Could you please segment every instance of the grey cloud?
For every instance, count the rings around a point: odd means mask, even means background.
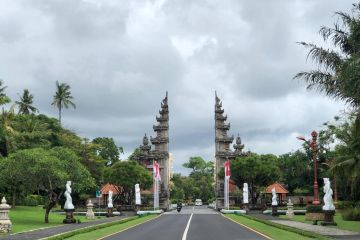
[[[350,9],[352,1],[312,1],[308,0],[290,1],[238,1],[234,0],[216,1],[148,1],[57,1],[32,0],[28,1],[8,1],[0,2],[0,75],[8,86],[7,91],[14,101],[25,87],[35,95],[35,105],[44,113],[57,117],[57,110],[50,105],[57,81],[70,83],[77,109],[64,110],[64,125],[85,137],[109,136],[114,138],[118,145],[124,146],[127,156],[140,144],[144,133],[154,136],[152,128],[165,92],[169,90],[170,124],[170,151],[175,155],[174,171],[188,172],[180,166],[191,156],[199,155],[208,160],[213,159],[214,133],[214,90],[218,91],[231,124],[230,135],[240,133],[247,148],[261,152],[284,153],[301,146],[292,136],[297,133],[305,133],[317,128],[343,108],[343,104],[335,104],[327,98],[304,91],[304,84],[291,78],[299,71],[313,68],[313,64],[305,62],[305,50],[295,43],[299,40],[321,42],[317,32],[321,25],[330,25],[336,20],[332,17],[334,11]]]

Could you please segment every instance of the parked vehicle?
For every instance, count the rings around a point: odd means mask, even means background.
[[[201,199],[196,199],[195,202],[195,206],[202,206],[203,204]]]

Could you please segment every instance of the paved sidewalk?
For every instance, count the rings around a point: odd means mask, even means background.
[[[343,230],[331,227],[327,227],[318,225],[313,225],[305,223],[295,221],[287,220],[269,220],[272,222],[304,230],[311,232],[314,232],[323,235],[329,236],[340,239],[360,239],[360,234],[357,232],[350,231],[346,230]]]
[[[62,233],[69,232],[74,230],[105,223],[116,221],[129,217],[130,216],[122,216],[118,217],[113,217],[107,218],[86,222],[79,224],[65,224],[61,226],[52,227],[21,233],[4,236],[0,236],[0,240],[30,240],[41,239],[52,236]]]

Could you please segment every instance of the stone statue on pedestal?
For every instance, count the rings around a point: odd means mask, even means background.
[[[113,195],[113,191],[109,190],[108,197],[108,208],[113,208],[113,198],[112,200]]]
[[[249,203],[248,198],[248,185],[249,184],[245,183],[243,185],[243,202],[244,204],[248,204]]]
[[[64,209],[74,209],[74,206],[72,202],[71,191],[72,193],[71,185],[71,181],[67,181],[66,186],[66,190],[64,194],[66,198],[66,201],[64,205]]]
[[[325,194],[323,199],[324,201],[324,206],[322,208],[323,210],[330,211],[335,210],[335,205],[334,207],[333,201],[332,194],[333,196],[333,191],[330,186],[330,182],[329,178],[323,178],[324,182],[324,192]]]
[[[74,218],[74,213],[75,209],[73,204],[72,201],[71,193],[72,193],[71,185],[71,181],[67,181],[66,186],[66,190],[64,194],[66,198],[66,201],[64,205],[64,210],[66,214],[66,217],[63,221],[64,224],[67,224],[76,223],[76,221]]]
[[[274,187],[271,191],[272,191],[272,206],[277,206],[278,205],[276,191]]]
[[[108,195],[108,211],[106,215],[108,217],[112,217],[114,216],[113,211],[113,191],[109,190]]]

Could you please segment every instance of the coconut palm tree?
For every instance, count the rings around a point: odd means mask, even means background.
[[[2,112],[0,116],[0,156],[7,156],[11,151],[15,150],[14,137],[16,135],[16,131],[13,128],[13,122],[15,117],[15,113],[14,108],[15,110],[15,104],[13,104],[10,108],[9,110],[2,108]]]
[[[2,105],[10,102],[11,101],[10,99],[5,93],[6,86],[3,86],[3,82],[0,78],[0,105]]]
[[[23,114],[27,115],[31,113],[34,113],[38,111],[34,106],[32,106],[34,96],[33,95],[29,93],[28,89],[24,89],[23,95],[20,97],[20,101],[15,101],[15,103],[19,106],[19,110],[18,112],[19,114]]]
[[[294,78],[305,80],[308,89],[315,89],[324,94],[330,97],[344,101],[353,107],[354,121],[352,127],[348,129],[348,140],[343,142],[345,144],[338,147],[341,154],[335,159],[335,163],[332,169],[341,169],[347,172],[348,181],[354,183],[358,183],[360,179],[360,82],[360,2],[353,5],[353,9],[351,14],[340,12],[335,13],[339,20],[333,27],[322,26],[319,32],[325,42],[329,42],[333,45],[333,49],[326,49],[311,43],[301,42],[299,43],[309,49],[307,57],[313,60],[319,66],[315,70],[299,72]]]
[[[354,4],[353,15],[342,12],[335,13],[339,18],[339,22],[336,22],[333,27],[322,26],[319,32],[325,42],[331,42],[334,48],[332,49],[326,49],[320,46],[314,44],[303,42],[299,43],[309,49],[307,58],[311,58],[314,62],[318,64],[318,68],[310,71],[303,71],[296,74],[294,78],[306,80],[308,89],[315,89],[333,98],[343,100],[349,103],[359,112],[360,100],[360,39],[360,3]]]
[[[56,82],[56,92],[54,96],[53,97],[53,101],[51,105],[53,105],[57,107],[59,111],[59,122],[61,126],[61,113],[63,108],[69,108],[69,106],[71,106],[76,109],[76,105],[72,102],[73,97],[71,96],[70,87],[68,84],[64,83],[59,83],[57,80]]]

